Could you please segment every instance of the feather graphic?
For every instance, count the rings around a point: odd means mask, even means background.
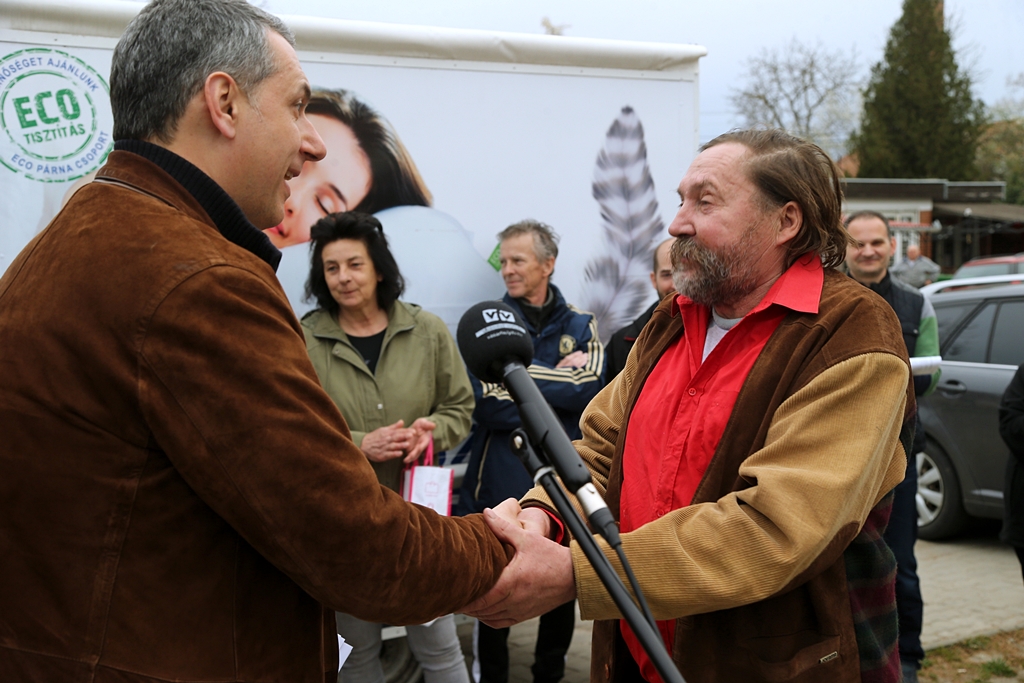
[[[648,275],[656,240],[664,233],[665,226],[659,214],[654,184],[649,168],[642,124],[630,106],[625,106],[608,130],[603,148],[597,157],[592,193],[600,208],[605,247],[604,253],[590,260],[584,270],[584,309],[595,314],[602,343],[607,343],[613,333],[631,321],[642,312],[645,304],[652,296]]]

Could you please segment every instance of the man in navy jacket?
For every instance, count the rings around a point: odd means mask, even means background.
[[[515,311],[531,334],[535,357],[527,370],[560,420],[570,439],[580,438],[579,420],[584,409],[603,385],[604,350],[599,338],[594,317],[567,304],[558,289],[550,283],[557,255],[557,236],[550,227],[537,221],[527,220],[511,225],[499,234],[501,271],[508,292],[502,300]],[[457,514],[467,514],[493,507],[509,497],[520,498],[534,485],[531,477],[510,449],[509,434],[521,425],[518,410],[502,385],[482,382],[471,376],[476,399],[475,428],[470,459],[460,493]],[[555,683],[563,677],[565,653],[571,640],[576,610],[572,601],[541,616],[533,671],[534,683]],[[507,629],[494,629],[480,623],[474,669],[480,683],[506,683],[508,679]]]

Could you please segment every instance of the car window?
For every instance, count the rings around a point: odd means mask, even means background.
[[[942,355],[946,360],[953,361],[984,363],[988,354],[988,343],[997,306],[994,302],[988,302],[979,311],[944,348]]]
[[[937,304],[934,306],[937,320],[939,341],[942,343],[951,338],[953,332],[963,317],[977,306],[977,301],[972,301],[967,303],[945,304]]]
[[[965,265],[958,269],[953,276],[953,279],[958,279],[994,275],[1012,274],[1014,271],[1011,263],[994,263],[996,264],[972,265]]]
[[[1017,366],[1024,363],[1024,344],[1022,340],[1024,336],[1024,301],[1008,301],[999,305],[994,327],[989,361],[990,363]]]

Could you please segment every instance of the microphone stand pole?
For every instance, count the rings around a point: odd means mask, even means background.
[[[623,583],[598,545],[594,537],[570,502],[566,493],[558,483],[552,466],[544,462],[531,445],[527,434],[521,429],[516,429],[511,436],[512,450],[523,463],[537,484],[543,487],[574,538],[578,543],[625,619],[647,653],[664,683],[686,683],[666,649],[659,631],[648,622],[630,596]]]

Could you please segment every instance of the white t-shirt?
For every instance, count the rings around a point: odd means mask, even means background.
[[[743,317],[730,319],[722,317],[712,309],[712,318],[708,325],[706,335],[702,358],[702,363],[724,337]]]

